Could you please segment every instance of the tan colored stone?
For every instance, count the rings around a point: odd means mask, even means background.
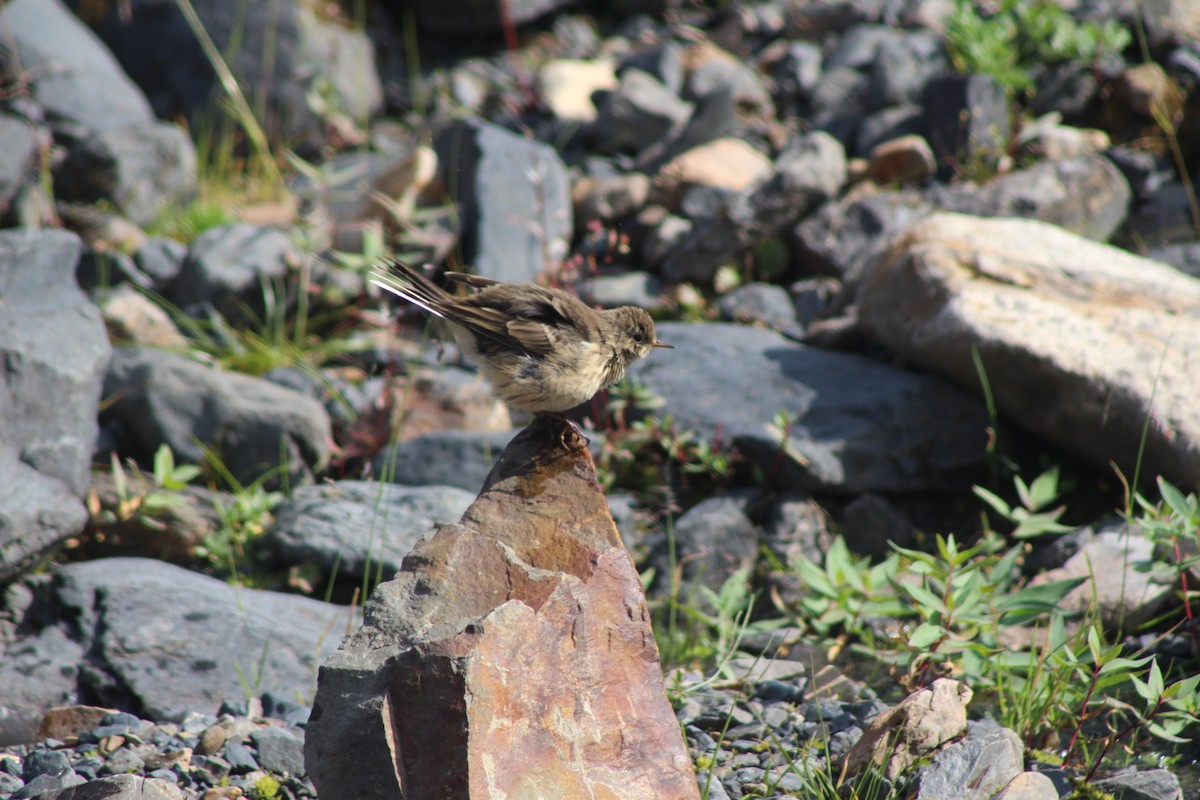
[[[1058,792],[1052,780],[1041,772],[1027,771],[1019,774],[996,796],[995,800],[1057,800]]]
[[[694,186],[710,186],[736,192],[747,188],[772,174],[773,166],[769,158],[741,139],[727,137],[717,139],[684,152],[667,163],[660,171],[654,182],[661,202],[674,209],[687,188]]]
[[[1107,470],[1112,461],[1130,476],[1141,453],[1142,474],[1187,483],[1200,479],[1200,408],[1195,401],[1196,374],[1200,374],[1200,281],[1168,267],[1085,239],[1042,222],[1011,219],[986,219],[939,213],[919,222],[895,240],[867,274],[858,294],[861,330],[914,365],[948,377],[973,392],[980,389],[973,353],[977,352],[1000,414]]]
[[[219,723],[206,728],[200,735],[195,750],[197,754],[205,756],[215,754],[222,748],[229,737],[229,730],[227,726]]]
[[[35,739],[40,740],[50,738],[66,741],[76,739],[79,735],[100,725],[102,720],[107,714],[116,713],[115,709],[82,705],[73,705],[53,708],[46,712],[39,726]]]
[[[1148,120],[1154,120],[1156,113],[1165,114],[1167,119],[1174,119],[1182,107],[1183,96],[1178,87],[1160,64],[1148,62],[1132,66],[1125,70],[1118,79],[1114,90],[1116,98],[1129,112]]]
[[[579,122],[590,122],[596,119],[597,111],[592,100],[593,93],[597,91],[611,91],[618,86],[614,62],[610,59],[581,60],[573,59],[556,59],[543,64],[539,74],[539,82],[542,101],[558,119]]]
[[[116,342],[141,344],[153,347],[173,349],[185,349],[189,344],[164,309],[131,287],[124,285],[106,294],[101,302],[102,317],[111,339]]]
[[[438,163],[437,155],[431,147],[421,145],[410,154],[392,165],[376,178],[356,218],[360,221],[375,221],[381,223],[387,232],[395,232],[404,223],[411,219],[419,196],[432,182],[436,176]]]
[[[693,767],[665,692],[660,663],[638,574],[621,541],[596,480],[591,454],[559,422],[539,419],[514,439],[501,456],[479,496],[457,525],[444,526],[413,549],[395,579],[379,586],[365,608],[365,622],[322,668],[306,738],[306,764],[323,800],[440,796],[480,798],[614,798],[663,800],[699,798]]]
[[[881,143],[874,148],[871,153],[868,175],[875,182],[881,184],[899,184],[925,181],[932,176],[936,165],[932,150],[924,137],[916,134],[910,134]]]
[[[960,682],[939,677],[930,687],[914,692],[889,710],[876,717],[847,755],[846,772],[848,776],[857,775],[870,765],[883,769],[890,780],[894,780],[921,759],[929,757],[943,746],[963,734],[967,728],[966,708],[972,696],[972,691]]]

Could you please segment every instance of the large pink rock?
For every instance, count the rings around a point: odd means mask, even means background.
[[[458,524],[444,526],[418,544],[393,580],[379,586],[366,606],[366,621],[322,667],[306,744],[307,768],[323,800],[374,798],[642,798],[660,800],[699,797],[694,771],[665,692],[658,655],[638,574],[621,542],[586,448],[571,449],[557,423],[537,421],[513,440],[494,467],[480,495]]]

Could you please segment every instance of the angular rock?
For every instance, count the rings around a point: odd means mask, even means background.
[[[374,459],[374,473],[383,480],[407,486],[452,486],[475,492],[483,483],[500,453],[509,443],[515,432],[510,430],[490,432],[447,430],[428,433],[383,449]]]
[[[1060,567],[1046,571],[1033,579],[1034,584],[1075,578],[1084,580],[1060,601],[1059,606],[1065,611],[1083,612],[1094,606],[1108,630],[1136,630],[1159,615],[1175,595],[1175,578],[1169,569],[1155,569],[1154,544],[1147,538],[1123,529],[1102,531],[1090,538]]]
[[[1044,774],[1034,771],[1027,771],[1019,774],[996,796],[994,800],[1058,800],[1059,794],[1054,782]]]
[[[0,284],[3,288],[3,311],[0,315],[0,422],[0,441],[18,451],[20,459],[47,477],[62,481],[74,495],[82,497],[88,484],[88,469],[96,436],[96,417],[104,371],[111,352],[98,309],[82,295],[73,278],[81,247],[78,237],[64,231],[24,229],[0,232]]]
[[[982,164],[994,168],[1005,153],[1010,133],[1009,102],[1004,90],[996,80],[988,75],[977,73],[966,75],[951,74],[930,81],[925,88],[924,101],[926,112],[926,137],[939,163],[938,178],[947,179],[953,175],[955,168],[965,165]]]
[[[678,155],[662,167],[655,179],[655,187],[659,202],[673,208],[678,206],[679,200],[687,189],[694,186],[709,186],[735,192],[744,190],[772,173],[772,164],[769,158],[741,139],[726,137],[708,142]]]
[[[693,234],[681,238],[666,256],[661,269],[669,281],[710,280],[720,266],[734,259],[737,254],[766,238],[780,233],[821,203],[836,195],[847,180],[845,153],[841,145],[826,133],[816,132],[807,135],[777,158],[774,172],[770,177],[731,197],[720,213],[698,222]]]
[[[801,339],[805,332],[798,319],[796,308],[787,290],[777,285],[765,283],[749,283],[731,291],[719,298],[718,307],[723,318],[730,321],[757,323],[795,339]]]
[[[410,554],[396,579],[380,586],[367,604],[365,624],[322,666],[318,692],[306,734],[306,763],[323,800],[448,795],[484,798],[541,797],[618,797],[699,798],[696,778],[666,693],[639,577],[615,530],[588,450],[563,441],[564,429],[554,421],[538,420],[518,436],[502,456],[479,497],[458,525],[444,527]]]
[[[99,130],[129,124],[153,123],[154,115],[146,98],[109,51],[59,0],[8,0],[0,10],[0,39],[6,46],[2,59],[12,74],[22,73],[32,77],[32,97],[47,111],[47,116],[61,124],[75,124],[90,130]]]
[[[1127,218],[1133,196],[1128,182],[1112,162],[1102,156],[1094,155],[1059,161],[1043,161],[1029,168],[1001,176],[979,187],[968,186],[951,192],[941,205],[945,210],[985,217],[1018,217],[1048,222],[1096,241],[1107,241]]]
[[[19,460],[17,451],[0,443],[0,584],[6,583],[32,567],[67,539],[78,534],[87,522],[88,514],[79,497],[61,480],[45,475]]]
[[[520,136],[490,123],[473,120],[449,125],[436,137],[435,146],[444,183],[458,202],[463,234],[464,259],[476,274],[507,282],[531,280],[565,256],[574,231],[569,181],[565,166],[553,147]],[[519,221],[514,215],[516,209],[521,209]]]
[[[401,561],[420,539],[434,530],[436,524],[458,521],[475,496],[466,490],[444,486],[405,487],[384,483],[341,481],[337,483],[300,487],[275,511],[276,521],[262,538],[262,544],[286,565],[310,563],[319,565],[328,576],[336,569],[338,579],[358,583],[365,574],[373,578],[378,571],[387,579],[400,569]]]
[[[579,122],[591,122],[596,118],[597,112],[592,96],[595,91],[612,91],[618,84],[614,64],[611,59],[580,60],[570,59],[557,59],[548,62],[542,66],[539,75],[539,87],[542,99],[548,108],[558,119]]]
[[[353,610],[303,597],[244,588],[154,560],[117,558],[77,563],[61,568],[54,585],[66,619],[76,616],[88,655],[78,675],[81,689],[108,704],[132,710],[144,718],[178,721],[189,712],[211,713],[224,698],[244,696],[246,682],[259,689],[309,697],[313,689],[318,661],[333,650],[337,638],[330,633],[346,629]]]
[[[364,120],[381,107],[383,97],[371,42],[365,31],[337,14],[305,3],[282,3],[277,6],[230,3],[219,0],[202,0],[192,3],[200,23],[222,54],[246,96],[265,109],[264,128],[273,139],[312,149],[326,141],[338,113],[352,120]],[[158,116],[167,120],[183,114],[194,127],[215,113],[224,94],[196,36],[178,6],[150,0],[132,0],[121,7],[102,7],[93,27],[136,83],[145,91]],[[331,108],[321,109],[308,98],[317,91],[328,97]]]
[[[8,114],[0,114],[0,216],[7,217],[10,205],[14,200],[21,189],[32,181],[34,176],[38,142],[36,132],[32,125],[19,117]]]
[[[1019,737],[1012,731],[991,720],[969,722],[967,736],[945,748],[934,757],[932,762],[919,772],[917,799],[954,797],[964,800],[990,800],[1024,770],[1024,747]]]
[[[188,796],[175,784],[161,779],[129,774],[130,775],[114,775],[72,785],[59,789],[37,794],[41,800],[184,800]]]
[[[178,463],[201,463],[205,456],[202,445],[213,449],[236,479],[247,484],[285,467],[294,485],[312,477],[314,470],[320,470],[328,459],[331,440],[329,416],[320,403],[310,397],[257,378],[205,366],[173,353],[131,346],[116,348],[105,382],[105,395],[116,399],[101,413],[101,422],[119,444],[121,453],[147,465],[163,442],[170,446]]]
[[[199,315],[205,304],[210,304],[229,320],[238,321],[246,319],[248,308],[251,315],[261,317],[271,294],[275,293],[290,269],[298,263],[299,255],[288,234],[278,228],[238,223],[215,227],[203,232],[192,242],[187,255],[167,294],[168,298],[190,314]]]
[[[1100,790],[1112,794],[1119,800],[1182,800],[1184,795],[1178,778],[1167,769],[1153,769],[1141,771],[1127,771],[1107,779],[1096,781],[1094,785]]]
[[[634,365],[630,373],[667,401],[665,407],[681,428],[735,447],[751,466],[761,468],[769,483],[796,488],[857,492],[868,491],[900,492],[969,487],[972,473],[981,476],[988,421],[981,403],[940,379],[899,369],[856,355],[831,352],[798,345],[771,331],[734,325],[663,323],[658,328],[660,338],[675,345],[670,358],[646,359]],[[785,444],[770,427],[783,411],[792,416]]]
[[[111,340],[118,342],[139,344],[154,347],[185,350],[189,344],[165,310],[128,284],[122,284],[102,294],[100,300],[103,319]]]
[[[694,110],[693,105],[679,98],[653,76],[639,69],[630,68],[621,73],[619,86],[601,101],[597,118],[588,131],[588,136],[602,152],[639,152],[675,138],[683,131]]]
[[[884,771],[889,780],[894,780],[919,761],[932,755],[945,745],[961,735],[968,726],[966,708],[973,694],[970,688],[957,681],[939,677],[930,687],[915,691],[894,707],[876,717],[847,756],[846,767],[847,775],[857,775],[871,764]]]
[[[81,701],[76,674],[85,652],[81,644],[69,636],[64,626],[51,626],[38,631],[40,608],[36,606],[27,613],[14,613],[14,608],[5,609],[26,632],[0,643],[0,684],[5,687],[0,703],[0,746],[28,743],[35,740],[44,715],[49,709]]]
[[[250,737],[256,748],[258,763],[266,770],[275,774],[292,775],[304,775],[303,739],[282,728],[265,728],[251,732]]]
[[[971,353],[978,351],[998,408],[1006,417],[1105,469],[1111,460],[1131,476],[1146,432],[1141,473],[1189,483],[1200,477],[1200,412],[1193,400],[1200,333],[1200,283],[1162,265],[1087,240],[1039,222],[983,219],[940,213],[917,224],[889,248],[864,281],[859,294],[859,315],[865,332],[912,363],[975,390],[979,379]]]
[[[136,123],[94,131],[72,146],[66,159],[54,170],[54,187],[56,195],[63,200],[85,203],[108,202],[135,223],[142,226],[150,225],[165,208],[184,206],[192,200],[197,188],[197,168],[195,148],[185,132],[174,124]]]
[[[665,542],[661,543],[651,560],[658,576],[657,592],[667,595],[667,584],[673,578],[672,569],[682,567],[682,585],[688,592],[697,582],[718,592],[727,580],[739,572],[749,574],[757,562],[761,532],[747,516],[747,505],[758,497],[757,493],[729,495],[707,498],[682,514],[675,524],[675,564],[669,561]]]

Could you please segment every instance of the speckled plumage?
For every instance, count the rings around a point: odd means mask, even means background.
[[[534,413],[562,413],[588,400],[600,390],[620,380],[633,362],[647,355],[654,347],[670,347],[657,341],[652,318],[642,308],[628,307],[597,311],[566,292],[529,283],[508,284],[460,273],[447,273],[448,279],[479,289],[473,294],[461,297],[450,294],[412,268],[397,262],[387,262],[378,268],[371,281],[382,288],[447,321],[460,346],[476,362],[498,396],[514,408]]]

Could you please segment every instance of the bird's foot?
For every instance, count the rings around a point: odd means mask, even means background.
[[[536,412],[535,417],[558,423],[562,426],[560,436],[560,442],[568,453],[573,453],[588,447],[590,440],[585,434],[583,430],[576,422],[560,412]]]

